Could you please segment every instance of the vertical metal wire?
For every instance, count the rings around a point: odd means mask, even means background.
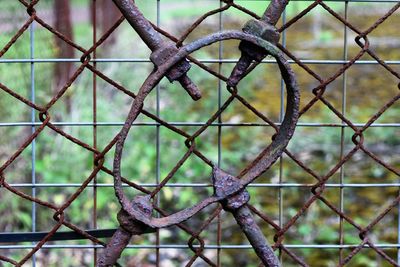
[[[397,245],[398,243],[397,250],[397,264],[400,265],[400,245],[399,247],[400,243],[400,203],[396,206],[398,206],[398,215],[397,236],[398,234],[397,241]],[[400,196],[400,188],[399,186],[399,191],[398,195]],[[400,180],[399,181],[400,183]]]
[[[217,219],[217,243],[218,247],[217,251],[217,266],[221,266],[221,250],[219,247],[221,245],[222,239],[221,217],[221,213],[219,213]],[[222,119],[222,115],[218,115],[218,121],[219,125],[217,129],[218,155],[217,164],[219,168],[221,166],[222,148],[222,144],[221,140],[222,134],[222,125],[221,127]],[[219,63],[218,68],[218,73],[221,74],[222,68],[222,62],[221,62],[223,55],[223,43],[219,41],[218,54]],[[220,109],[222,105],[222,81],[218,78],[218,109]],[[219,31],[223,31],[223,14],[221,11],[219,14]],[[220,8],[224,3],[220,0]]]
[[[35,68],[33,60],[34,58],[34,33],[35,21],[30,26],[29,30],[30,34],[30,59],[32,60],[30,66],[30,73],[31,85],[30,89],[31,99],[32,103],[35,103]],[[35,188],[36,180],[36,141],[34,140],[32,141],[31,162],[31,169],[32,197],[36,198],[36,186]],[[36,203],[32,201],[32,211],[31,215],[32,219],[32,232],[36,232]],[[32,125],[34,125],[35,121],[35,109],[31,108],[31,119]],[[36,265],[36,255],[34,254],[32,258],[32,266],[35,267]],[[31,127],[31,133],[35,133],[35,126]]]
[[[398,243],[397,250],[397,263],[400,267],[400,245],[399,247],[400,241],[400,202],[397,206],[398,217],[397,233],[397,245]],[[399,189],[398,195],[400,198],[400,186]],[[399,178],[399,184],[400,182],[400,176]]]
[[[400,245],[399,247],[400,241],[400,202],[398,205],[398,217],[397,236],[398,234],[397,241],[397,245],[398,243],[397,250],[397,264],[400,265]],[[400,188],[399,186],[399,191],[398,195],[400,196]]]
[[[97,124],[96,126],[97,120],[97,75],[93,72],[92,81],[92,96],[93,100],[92,104],[93,120],[93,147],[97,150]],[[92,219],[93,228],[96,229],[97,227],[97,174],[93,180],[93,221]],[[97,4],[96,0],[93,0],[92,9],[92,17],[93,45],[96,43],[97,35],[97,21],[96,10],[97,12],[96,4]],[[93,262],[95,267],[97,260],[97,250],[98,249],[94,248],[94,260]],[[92,55],[93,59],[96,60],[97,54],[95,48]],[[95,69],[96,67],[96,61],[92,62]],[[92,158],[95,159],[95,153]]]
[[[285,92],[285,84],[283,79],[281,79],[280,84],[280,107],[279,122],[281,123],[283,122],[285,109],[284,110]],[[281,186],[280,185],[278,194],[279,208],[279,227],[283,227],[283,195],[284,193]],[[279,184],[283,184],[283,165],[284,163],[282,155],[279,160]],[[282,43],[283,47],[286,47],[286,30],[282,32]],[[282,14],[282,24],[283,26],[286,22],[286,8],[285,10]],[[279,255],[281,263],[283,263],[283,256],[281,248],[279,248]]]
[[[160,182],[160,126],[158,123],[156,126],[156,182],[157,186]],[[156,246],[157,244],[156,253],[156,266],[158,267],[160,262],[160,251],[159,247],[160,243],[160,238],[159,229],[157,229],[156,234]],[[159,118],[160,116],[160,85],[159,83],[156,87],[156,114]],[[156,22],[157,26],[160,27],[161,20],[160,13],[160,0],[156,0],[156,5],[157,3],[156,10],[157,15]],[[160,200],[158,196],[155,196],[156,199],[155,199],[157,206],[160,206]]]
[[[344,116],[346,116],[347,82],[347,72],[344,72],[342,82],[342,107],[341,111]],[[343,164],[340,169],[340,183],[341,185],[339,189],[340,191],[340,211],[343,212],[344,210],[344,189],[343,184],[345,181],[345,170]],[[341,160],[344,154],[345,136],[345,123],[346,122],[342,121],[343,127],[342,125],[341,130],[340,139],[341,137],[340,146],[340,158]],[[343,55],[343,60],[347,60],[348,54],[348,47],[347,43],[348,35],[348,29],[346,25],[344,25],[344,32]],[[341,217],[339,217],[339,243],[341,246],[344,242],[344,219]],[[346,21],[348,16],[348,0],[345,4],[344,14]],[[339,250],[339,262],[341,262],[343,258],[343,250],[341,247]]]

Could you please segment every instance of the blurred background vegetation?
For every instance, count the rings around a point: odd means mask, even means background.
[[[140,115],[129,135],[124,154],[123,175],[138,183],[154,183],[168,173],[185,151],[184,138],[161,126],[158,131],[150,119]],[[345,112],[347,118],[353,122],[363,124],[398,92],[398,81],[382,67],[376,64],[355,64],[346,73],[346,80],[342,75],[328,86],[324,95],[334,107]],[[321,102],[317,102],[299,121],[310,126],[298,126],[288,150],[319,175],[325,175],[352,147],[352,129],[328,126],[318,127],[312,124],[340,124],[341,120]],[[32,56],[28,29],[1,59],[43,59],[34,66],[35,102],[44,106],[79,66],[78,62],[54,63],[44,59],[61,58],[77,59],[82,55],[39,25],[34,24],[34,52]],[[344,50],[344,25],[322,8],[317,7],[284,32],[287,49],[302,60],[340,60],[353,57],[361,50],[354,41],[355,33],[348,29],[348,51]],[[93,155],[49,129],[45,129],[35,141],[35,166],[36,182],[46,184],[80,184],[90,173],[93,167]],[[218,127],[211,126],[200,137],[198,148],[216,163],[220,159],[221,168],[233,174],[238,173],[269,141],[274,132],[268,126],[223,126],[219,140]],[[190,122],[205,122],[218,108],[219,80],[193,65],[189,75],[201,88],[204,98],[194,103],[178,85],[162,80],[159,89],[159,109],[161,118],[170,122],[183,122],[181,128],[193,134],[200,126],[183,125]],[[92,73],[86,69],[50,111],[52,121],[60,123],[63,130],[88,144],[93,144]],[[92,45],[91,0],[41,0],[37,6],[38,16],[85,48]],[[400,193],[396,186],[382,187],[349,187],[342,190],[338,187],[328,187],[323,196],[339,209],[342,194],[344,212],[364,227]],[[285,235],[284,245],[339,245],[339,216],[318,200],[307,211]],[[240,94],[272,120],[280,122],[282,107],[279,72],[275,64],[260,64],[239,86]],[[284,225],[311,196],[310,187],[250,187],[251,203],[264,212],[278,224]],[[32,131],[30,108],[0,90],[0,162],[6,161]],[[120,129],[132,100],[99,78],[97,82],[97,121],[110,124],[97,127],[97,147],[102,150]],[[160,26],[178,37],[199,16],[219,6],[219,0],[160,0]],[[340,183],[341,172],[344,183],[358,184],[399,183],[399,178],[362,152],[358,152],[328,181],[335,184]],[[127,23],[123,23],[97,51],[97,58],[148,59],[150,52]],[[0,187],[0,232],[30,231],[32,226],[32,204]],[[366,148],[397,170],[400,165],[400,133],[397,127],[371,127],[364,134]],[[384,60],[400,61],[400,15],[398,11],[368,36],[373,50]],[[135,93],[154,66],[147,62],[97,62],[97,68]],[[38,266],[72,266],[93,266],[92,249],[42,249],[36,254]],[[171,213],[196,203],[212,192],[211,187],[165,187],[159,194],[160,206]],[[258,183],[311,184],[317,182],[286,155],[256,182]],[[16,1],[0,0],[0,48],[4,46],[28,18],[24,7]],[[31,63],[2,63],[0,67],[0,82],[27,98],[31,98]],[[394,5],[389,3],[359,3],[349,2],[347,20],[364,31]],[[97,228],[117,227],[116,213],[119,209],[112,187],[97,188]],[[85,229],[93,228],[93,189],[89,187],[66,211],[67,219]],[[340,255],[347,256],[351,249],[292,248],[293,252],[302,257],[311,266],[336,266]],[[170,182],[209,184],[211,170],[195,157],[190,157]],[[370,239],[381,244],[398,244],[398,209],[394,209],[370,232]],[[31,145],[4,173],[9,184],[31,183]],[[258,266],[258,260],[251,249],[224,249],[220,251],[221,266]],[[221,245],[248,244],[229,213],[220,215],[222,234]],[[98,1],[96,7],[98,38],[118,19],[119,13],[109,1]],[[125,249],[121,262],[125,266],[154,266],[155,249]],[[226,123],[263,123],[236,100],[222,115],[221,120]],[[36,188],[36,197],[60,206],[77,188],[50,186]],[[193,254],[189,249],[160,249],[161,266],[183,266]],[[301,108],[313,98],[312,90],[319,82],[298,66],[292,65],[298,79],[302,95]],[[362,249],[348,266],[390,266],[387,262],[370,249]],[[239,29],[250,18],[239,10],[230,9],[221,16],[223,29]],[[190,236],[176,227],[160,230],[160,243],[186,245]],[[201,24],[188,38],[187,43],[219,29],[220,15],[214,15]],[[37,206],[36,231],[48,231],[54,224],[51,211]],[[327,64],[309,63],[309,67],[323,78],[328,78],[341,67],[341,63]],[[136,0],[147,19],[157,23],[157,0]],[[380,117],[377,123],[386,124],[399,123],[400,105],[396,103]],[[343,244],[356,245],[360,243],[357,230],[349,224],[343,223]],[[219,43],[193,53],[197,59],[219,59]],[[222,42],[222,59],[238,59],[237,41]],[[287,8],[286,19],[290,19],[309,5],[311,1],[292,1]],[[217,244],[217,219],[201,235],[209,246]],[[216,206],[212,206],[184,224],[197,230]],[[261,16],[269,1],[236,1]],[[156,245],[156,236],[151,234],[133,239],[133,244]],[[145,108],[154,113],[157,109],[157,90],[146,99]],[[0,253],[18,260],[29,250],[2,249]],[[332,9],[344,16],[345,2],[326,2]],[[265,234],[271,242],[275,231],[260,219]],[[97,183],[112,184],[112,177],[100,172]],[[50,242],[61,245],[90,245],[88,241]],[[220,71],[228,76],[234,63],[223,63]],[[285,266],[297,266],[285,253],[282,257]],[[206,249],[204,254],[216,260],[218,250]],[[113,149],[106,156],[106,166],[112,169]],[[397,249],[384,249],[394,260],[397,256]],[[227,99],[228,95],[223,84],[220,101]],[[207,65],[218,71],[219,64],[208,61]],[[27,122],[25,126],[9,126],[14,122]],[[193,266],[207,266],[200,258]],[[159,135],[160,155],[158,159],[156,141]],[[32,195],[31,187],[23,187],[22,191]],[[71,127],[70,122],[84,125]],[[373,60],[366,55],[360,60]],[[398,72],[400,65],[392,65]],[[126,191],[133,196],[137,191]]]

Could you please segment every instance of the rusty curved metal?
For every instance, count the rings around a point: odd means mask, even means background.
[[[299,92],[294,74],[278,48],[266,41],[256,36],[237,31],[226,31],[212,34],[182,47],[175,56],[168,60],[152,73],[149,76],[141,87],[132,105],[125,123],[119,134],[115,152],[113,174],[114,172],[114,182],[115,192],[123,211],[127,213],[131,218],[132,222],[138,223],[152,229],[156,229],[166,227],[180,223],[188,219],[210,204],[223,201],[237,194],[269,168],[278,158],[288,143],[293,134],[297,122],[299,103]],[[287,106],[285,118],[281,127],[271,144],[265,149],[260,154],[244,172],[237,187],[225,194],[215,195],[209,197],[192,207],[183,210],[167,217],[157,218],[151,217],[151,213],[145,212],[140,207],[146,205],[150,206],[150,198],[146,197],[138,198],[132,202],[123,193],[121,177],[121,165],[123,146],[132,124],[140,113],[146,97],[166,74],[171,67],[191,53],[203,47],[216,42],[230,39],[244,40],[264,49],[276,59],[287,87]]]
[[[296,124],[298,116],[299,98],[299,92],[294,74],[278,48],[266,41],[258,37],[237,31],[227,31],[225,32],[215,33],[182,47],[177,54],[166,62],[150,75],[141,87],[132,105],[125,123],[119,134],[119,136],[116,146],[114,161],[114,171],[116,195],[123,209],[130,215],[137,220],[153,228],[162,228],[177,224],[188,219],[202,209],[211,204],[222,200],[234,194],[243,189],[263,173],[277,160],[288,143],[293,134]],[[177,62],[191,53],[203,47],[216,42],[231,39],[245,40],[263,48],[271,55],[275,57],[282,73],[282,76],[287,86],[287,106],[284,120],[276,136],[270,145],[265,149],[261,153],[245,171],[241,180],[241,186],[227,195],[217,197],[213,196],[206,199],[194,206],[167,217],[157,218],[146,218],[137,210],[132,207],[132,204],[124,194],[122,188],[121,173],[120,168],[121,164],[123,147],[124,143],[132,124],[140,113],[145,98],[158,83],[169,69]]]
[[[98,266],[109,266],[115,263],[133,235],[138,235],[158,229],[178,224],[187,220],[206,207],[213,203],[220,202],[223,208],[232,213],[237,222],[249,240],[262,263],[266,266],[280,266],[280,263],[247,206],[250,196],[246,190],[246,186],[256,179],[270,167],[280,156],[293,135],[299,114],[299,92],[295,76],[288,63],[275,45],[279,39],[279,34],[273,26],[278,20],[288,1],[284,0],[272,0],[261,21],[249,21],[242,32],[236,31],[227,31],[212,34],[179,48],[170,44],[165,45],[158,34],[140,12],[133,2],[126,0],[113,0],[130,23],[153,52],[150,57],[156,66],[155,70],[149,75],[141,87],[133,102],[125,123],[118,136],[115,152],[113,170],[115,194],[122,208],[118,216],[120,226],[107,246],[104,254],[99,258]],[[227,82],[229,92],[234,93],[239,82],[245,74],[252,61],[270,55],[275,58],[280,69],[282,77],[286,85],[287,95],[286,113],[282,124],[272,142],[257,156],[255,160],[236,177],[227,174],[210,161],[207,162],[213,166],[212,180],[214,187],[214,194],[195,205],[168,216],[158,218],[152,217],[153,207],[151,200],[153,194],[135,196],[133,201],[128,200],[122,189],[121,163],[124,144],[132,124],[141,112],[146,97],[165,75],[171,82],[178,76],[171,78],[176,70],[185,77],[188,69],[182,67],[188,55],[201,48],[217,42],[231,39],[236,39],[241,40],[240,48],[242,52],[242,56]],[[194,96],[193,91],[187,90],[194,100],[200,99]]]

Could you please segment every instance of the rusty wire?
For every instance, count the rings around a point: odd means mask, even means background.
[[[194,255],[186,265],[190,267],[199,256],[212,267],[218,265],[204,254],[204,240],[200,233],[218,216],[223,209],[231,211],[240,225],[240,216],[252,224],[250,217],[257,216],[275,229],[273,249],[279,249],[301,266],[309,266],[304,260],[286,247],[283,241],[287,232],[308,209],[313,203],[319,200],[359,232],[360,244],[348,255],[339,262],[339,266],[345,266],[364,246],[368,246],[393,266],[399,265],[391,258],[368,237],[368,233],[400,202],[400,196],[392,200],[391,204],[383,209],[367,226],[363,227],[333,204],[323,195],[328,181],[357,151],[363,151],[377,163],[396,175],[400,174],[399,170],[385,162],[365,147],[363,133],[400,99],[400,92],[382,106],[363,126],[357,126],[329,102],[324,95],[327,86],[340,77],[364,55],[368,54],[392,75],[400,80],[400,74],[383,60],[370,48],[368,35],[376,29],[400,7],[398,3],[366,30],[361,31],[342,16],[334,11],[321,0],[314,1],[304,10],[295,16],[278,29],[273,28],[288,1],[273,0],[264,15],[260,17],[232,0],[224,0],[224,5],[205,14],[195,22],[178,38],[140,17],[140,22],[147,31],[140,33],[141,29],[134,22],[138,17],[139,10],[129,14],[122,6],[136,7],[129,1],[114,0],[124,15],[107,31],[87,49],[77,44],[51,26],[37,15],[35,8],[39,0],[29,2],[18,0],[26,9],[29,16],[23,25],[0,52],[0,58],[5,54],[34,21],[81,53],[81,64],[66,83],[45,106],[39,106],[0,82],[0,89],[39,112],[40,125],[9,158],[0,168],[0,184],[7,190],[23,199],[34,202],[54,212],[53,218],[56,222],[52,229],[21,259],[16,260],[5,256],[0,256],[0,260],[16,266],[22,266],[55,235],[60,227],[64,226],[97,244],[107,246],[101,240],[65,219],[64,212],[95,178],[100,171],[115,176],[116,194],[122,207],[118,217],[121,227],[115,234],[113,241],[117,240],[119,247],[108,246],[99,261],[99,266],[107,266],[115,263],[124,247],[128,244],[132,234],[143,234],[156,231],[157,228],[175,225],[192,236],[187,242]],[[29,195],[11,186],[7,181],[4,172],[46,127],[94,154],[94,167],[89,176],[84,178],[80,187],[60,206]],[[53,124],[49,109],[56,104],[85,69],[90,70],[94,76],[101,79],[132,98],[133,102],[131,111],[125,124],[120,133],[115,136],[112,141],[101,150],[72,136]],[[196,138],[213,123],[234,99],[239,101],[267,124],[274,128],[276,133],[272,142],[251,164],[235,177],[222,171],[196,148]],[[278,42],[279,34],[293,25],[317,6],[323,8],[356,34],[355,42],[361,48],[357,54],[328,78],[324,79],[312,70]],[[121,176],[119,170],[123,141],[127,134],[132,123],[140,113],[144,115],[186,139],[187,152],[159,185],[151,191]],[[178,80],[194,101],[201,98],[201,90],[185,75],[190,67],[185,58],[227,84],[227,90],[231,95],[216,113],[195,133],[191,135],[143,108],[143,103],[147,95],[165,74],[170,81]],[[293,133],[297,118],[302,116],[318,102],[325,105],[354,132],[352,139],[355,147],[344,155],[336,165],[324,175],[318,175],[285,147]],[[248,197],[245,188],[275,162],[283,152],[306,172],[317,180],[311,188],[312,195],[289,221],[281,227],[268,217],[268,211],[262,211],[247,203]],[[95,63],[91,62],[96,50],[125,19],[128,21],[153,51],[154,55],[151,59],[157,68],[147,79],[139,93],[135,94],[97,69]],[[168,182],[191,154],[197,156],[207,165],[213,168],[214,195],[199,203],[199,205],[175,214],[168,214],[150,201]],[[267,54],[275,57],[280,67],[288,92],[286,117],[282,126],[278,126],[249,103],[236,88],[240,80],[258,65]],[[193,51],[211,43],[231,38],[243,40],[240,46],[243,55],[229,78],[221,75],[189,55]],[[214,34],[184,46],[185,39],[205,18],[232,8],[246,13],[255,19],[244,29],[244,33],[237,31]],[[319,83],[312,91],[314,97],[298,112],[298,96],[294,76],[284,58],[283,53],[315,79]],[[280,266],[268,246],[263,248],[265,241],[259,229],[242,224],[242,229],[246,234],[260,259],[267,266]],[[209,216],[200,229],[194,230],[181,223],[209,204],[215,202],[222,202],[220,206]],[[123,182],[143,193],[133,201],[126,198],[121,188]],[[268,36],[254,36],[254,26],[262,21],[266,24]],[[110,170],[104,164],[105,155],[111,153],[116,145],[114,169]],[[153,209],[160,214],[160,218],[151,217]],[[201,247],[192,246],[196,240]]]

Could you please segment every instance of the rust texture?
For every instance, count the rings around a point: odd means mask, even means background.
[[[115,180],[115,192],[124,212],[131,216],[132,228],[139,224],[154,228],[168,227],[185,221],[207,206],[217,201],[221,202],[224,208],[231,212],[243,230],[263,264],[267,266],[278,266],[279,262],[247,208],[243,207],[249,199],[249,195],[244,188],[268,169],[282,153],[293,134],[298,117],[299,103],[299,92],[294,74],[289,65],[274,44],[278,43],[279,35],[275,29],[269,26],[265,27],[255,21],[246,24],[243,32],[228,31],[210,35],[179,48],[168,49],[156,43],[163,42],[154,37],[155,30],[149,27],[133,2],[122,4],[115,0],[124,15],[132,17],[129,21],[134,28],[139,31],[141,37],[158,49],[150,57],[158,68],[149,76],[141,87],[133,102],[126,121],[118,136],[115,153],[113,173]],[[275,57],[280,68],[287,87],[287,110],[282,124],[272,143],[265,148],[259,155],[241,174],[241,180],[223,172],[214,166],[213,175],[213,182],[215,190],[215,194],[196,205],[166,217],[153,218],[137,209],[138,205],[130,204],[128,199],[123,192],[121,174],[121,165],[124,143],[132,124],[141,112],[146,97],[160,81],[164,75],[170,75],[169,79],[173,80],[170,69],[175,67],[191,53],[203,47],[216,42],[230,39],[239,39],[248,50],[259,50],[262,55],[270,55]],[[125,240],[126,235],[118,236],[114,235],[110,242],[111,248],[118,247],[116,252],[109,254],[107,248],[100,259],[110,263],[106,255],[116,260],[115,254],[121,255],[121,243],[118,238]],[[282,1],[279,5],[274,1],[266,12],[270,12],[273,17],[277,16],[276,8],[283,11],[287,3]],[[141,198],[141,205],[151,206],[150,199]],[[213,115],[214,118],[220,114],[221,110]],[[238,81],[234,85],[228,84],[231,88],[237,85]],[[236,94],[234,89],[232,95]]]
[[[381,25],[400,7],[400,3],[395,4],[369,28],[362,30],[353,25],[344,17],[334,11],[321,0],[311,1],[308,7],[278,28],[277,23],[288,2],[287,0],[272,0],[261,17],[240,5],[240,1],[223,0],[224,5],[203,15],[179,36],[173,36],[169,32],[154,25],[145,18],[132,0],[112,0],[122,14],[89,48],[83,47],[42,19],[35,9],[40,0],[18,0],[27,13],[27,19],[0,51],[0,58],[17,42],[34,21],[66,45],[72,47],[75,54],[80,54],[80,63],[71,73],[66,81],[58,87],[49,101],[41,105],[35,103],[0,81],[0,90],[36,111],[40,124],[0,166],[0,184],[2,188],[24,200],[32,202],[53,212],[53,227],[22,258],[16,259],[0,255],[0,261],[16,266],[24,266],[63,226],[104,248],[99,251],[98,266],[118,265],[117,261],[123,251],[135,236],[155,232],[161,228],[176,226],[189,235],[188,245],[193,254],[186,266],[191,266],[199,257],[210,266],[220,266],[205,254],[205,242],[201,235],[202,231],[224,210],[232,214],[263,265],[268,266],[281,266],[274,252],[278,250],[300,266],[308,266],[305,261],[284,244],[285,235],[314,202],[320,201],[358,232],[361,243],[340,261],[337,266],[344,266],[366,246],[376,251],[377,255],[393,266],[398,266],[382,248],[376,246],[367,234],[395,207],[400,204],[400,196],[394,199],[365,226],[359,224],[324,197],[325,185],[342,166],[358,151],[363,151],[373,160],[397,176],[400,172],[396,166],[391,166],[375,155],[364,144],[364,132],[400,99],[400,93],[384,103],[365,125],[357,126],[330,103],[324,95],[326,88],[365,55],[369,55],[393,76],[400,80],[399,72],[383,61],[370,47],[368,35]],[[82,177],[81,185],[61,205],[34,197],[10,185],[6,173],[7,169],[45,129],[49,130],[92,153],[94,157],[94,167],[86,177]],[[101,148],[89,144],[67,133],[55,124],[51,109],[61,98],[66,96],[74,82],[86,70],[132,99],[132,104],[124,125],[109,143]],[[233,100],[237,100],[276,131],[273,139],[239,174],[230,174],[221,169],[196,147],[196,138],[216,121]],[[359,52],[328,78],[321,77],[279,43],[279,35],[314,9],[321,7],[356,34],[355,42],[360,48]],[[157,187],[150,190],[121,176],[121,163],[124,144],[132,124],[141,114],[185,138],[187,151]],[[146,98],[164,76],[172,82],[177,80],[195,101],[201,98],[200,89],[186,76],[191,64],[195,64],[227,84],[228,98],[203,126],[194,133],[190,133],[169,123],[143,107]],[[316,173],[286,148],[295,130],[297,120],[317,103],[321,103],[334,112],[347,127],[354,132],[352,140],[355,146],[343,156],[335,166],[322,175]],[[293,217],[280,227],[268,215],[247,202],[252,197],[245,188],[272,166],[283,153],[290,158],[302,169],[316,179],[310,190],[311,194]],[[91,59],[95,57],[96,49],[106,41],[125,19],[153,52],[150,57],[155,67],[136,94],[102,72]],[[115,195],[122,207],[116,218],[120,226],[106,243],[68,220],[66,211],[96,177],[100,172],[114,176]],[[286,110],[282,124],[278,126],[249,103],[236,88],[240,82],[267,55],[275,58],[286,87]],[[158,207],[154,197],[164,187],[190,156],[194,156],[202,160],[206,167],[213,167],[210,182],[214,188],[214,193],[195,205],[171,214]],[[230,39],[240,40],[241,57],[228,78],[192,57],[190,53],[217,42]],[[236,9],[253,17],[244,26],[242,30],[217,32],[190,43],[184,43],[187,38],[206,18],[229,9]],[[290,58],[300,68],[316,79],[317,85],[312,91],[313,97],[300,109],[299,104],[299,90],[294,73],[284,57]],[[182,223],[213,203],[219,203],[215,209],[198,229],[193,229]],[[271,226],[275,232],[273,244],[269,245],[257,222],[260,220]],[[122,189],[123,183],[140,192],[135,198],[129,199]],[[108,168],[105,164],[105,156],[114,153],[113,169]]]
[[[163,41],[159,33],[155,30],[147,19],[143,15],[133,1],[127,0],[113,0],[116,5],[129,23],[153,52],[150,58],[157,68],[164,63],[169,58],[176,54],[178,50],[173,42],[169,41]],[[191,96],[193,100],[197,100],[201,98],[201,93],[195,84],[188,78],[186,74],[190,68],[190,63],[185,59],[178,62],[170,69],[166,75],[170,82],[178,81],[187,92]]]
[[[251,19],[243,26],[243,32],[257,36],[276,45],[280,39],[280,35],[275,26],[289,1],[287,0],[272,0],[261,19]],[[240,42],[239,48],[242,53],[238,63],[234,68],[229,78],[228,83],[231,87],[237,85],[251,65],[253,61],[260,62],[269,54],[266,51],[251,43],[244,40]]]

